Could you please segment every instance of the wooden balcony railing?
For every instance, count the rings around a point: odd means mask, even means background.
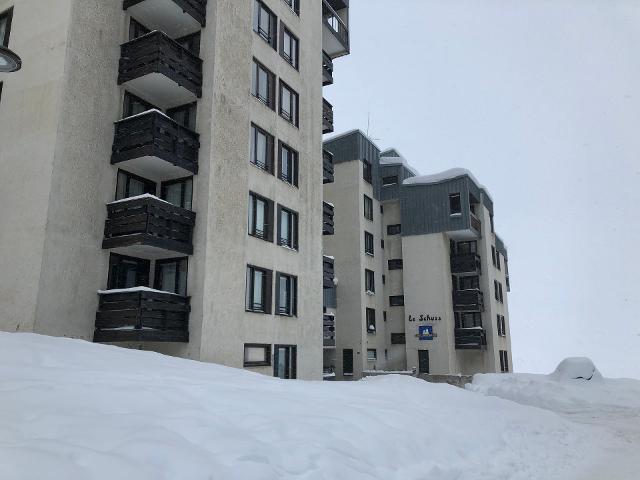
[[[323,202],[323,235],[334,235],[334,207],[331,203]]]
[[[455,254],[450,257],[451,269],[452,274],[472,274],[479,275],[481,271],[481,261],[480,256],[474,253],[469,253],[467,254]]]
[[[334,167],[333,154],[332,154],[326,150],[323,150],[323,183],[325,184],[334,182]]]
[[[334,261],[333,257],[323,256],[323,288],[333,288],[334,286],[335,269],[334,268]]]
[[[327,100],[323,99],[323,134],[332,133],[334,130],[334,122],[333,107]]]
[[[486,348],[487,343],[486,338],[486,331],[480,327],[474,327],[470,328],[455,328],[455,349],[481,349]]]
[[[453,292],[453,303],[454,311],[459,312],[464,312],[466,311],[471,312],[484,311],[484,301],[483,292],[476,290],[460,290]]]

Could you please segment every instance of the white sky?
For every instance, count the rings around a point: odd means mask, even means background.
[[[334,106],[337,133],[354,128],[367,129],[367,118],[370,113],[370,134],[381,148],[396,147],[423,175],[455,167],[469,168],[490,191],[495,202],[497,231],[508,244],[512,290],[509,299],[514,360],[516,371],[547,372],[566,356],[589,355],[606,376],[640,376],[640,146],[640,2],[635,0],[351,0],[351,56],[335,60],[334,85],[324,89],[326,97]]]

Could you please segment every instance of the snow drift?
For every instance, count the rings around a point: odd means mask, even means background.
[[[464,390],[400,376],[379,377],[355,383],[283,381],[240,370],[74,340],[33,335],[0,333],[0,478],[13,480],[168,479],[290,479],[407,480],[558,479],[587,478],[583,472],[606,463],[600,443],[612,441],[605,435],[594,436],[590,426],[577,424],[548,411]]]

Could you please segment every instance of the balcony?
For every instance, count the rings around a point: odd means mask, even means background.
[[[333,68],[334,70],[333,62],[331,58],[327,53],[323,51],[323,86],[333,85]]]
[[[333,59],[350,53],[349,33],[347,26],[341,17],[332,6],[332,2],[336,6],[340,0],[323,0],[323,50]]]
[[[480,275],[481,271],[481,261],[480,256],[474,253],[470,253],[466,254],[458,254],[452,255],[450,259],[451,267],[451,273],[458,275]]]
[[[486,331],[481,327],[474,327],[470,328],[455,328],[455,349],[485,349],[487,344],[486,337]]]
[[[323,235],[334,235],[334,207],[331,203],[323,202]]]
[[[207,0],[124,0],[123,9],[128,11],[134,18],[149,28],[163,31],[174,38],[178,38],[196,32],[206,25],[206,14]]]
[[[111,159],[111,164],[120,164],[129,171],[149,179],[164,180],[198,174],[199,135],[184,127],[157,110],[151,110],[125,119],[115,123],[115,134]]]
[[[196,213],[178,207],[150,195],[141,196],[114,202],[107,205],[107,216],[102,249],[112,249],[118,253],[125,255],[148,259],[172,258],[177,253],[189,255],[193,253],[192,236]]]
[[[328,289],[335,287],[334,279],[335,275],[334,264],[334,258],[327,256],[323,256],[323,288]]]
[[[94,337],[94,342],[189,342],[188,322],[190,309],[190,298],[150,289],[143,287],[138,287],[134,289],[105,291],[99,292],[99,307],[96,317]]]
[[[334,130],[334,124],[333,107],[327,100],[323,99],[323,129],[322,134],[332,133]]]
[[[334,182],[334,169],[333,154],[326,150],[323,150],[323,184],[332,183]]]
[[[484,311],[484,302],[483,293],[478,290],[462,290],[453,292],[453,308],[455,312],[473,312]]]
[[[167,108],[186,104],[194,101],[202,95],[202,60],[173,40],[163,32],[154,31],[148,34],[135,39],[121,46],[121,56],[119,66],[118,85],[126,85],[128,89],[162,108]]]
[[[335,330],[335,318],[333,314],[324,314],[323,319],[323,347],[336,347]]]

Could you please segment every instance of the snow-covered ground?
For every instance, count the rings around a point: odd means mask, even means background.
[[[0,334],[0,479],[21,480],[160,479],[305,479],[385,480],[542,479],[636,479],[640,470],[640,381],[613,380],[556,382],[542,375],[480,375],[469,391],[403,376],[378,377],[355,383],[284,381],[234,369],[79,341],[26,334]]]

